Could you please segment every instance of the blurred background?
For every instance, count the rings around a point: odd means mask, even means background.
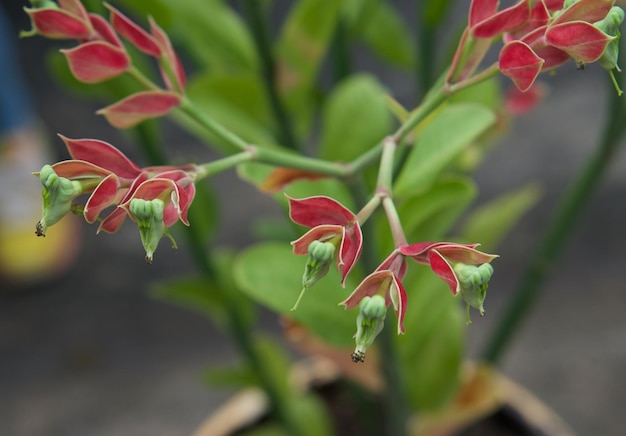
[[[133,226],[125,225],[116,235],[95,235],[95,228],[78,219],[67,225],[60,240],[31,237],[44,256],[59,256],[52,272],[44,281],[33,272],[17,283],[5,269],[0,281],[0,434],[17,436],[124,435],[189,435],[231,392],[203,384],[202,375],[206,368],[234,361],[235,353],[227,338],[207,319],[193,312],[152,299],[149,294],[151,283],[192,270],[184,249],[174,251],[163,241],[152,265],[146,265],[138,233]],[[536,307],[518,335],[504,362],[503,372],[536,394],[565,419],[578,434],[623,435],[621,417],[626,399],[626,380],[621,377],[626,364],[626,307],[624,271],[626,264],[626,156],[621,152],[605,176]],[[500,140],[476,174],[482,202],[534,180],[544,189],[540,203],[504,241],[489,290],[485,318],[476,317],[467,332],[470,357],[477,356],[507,301],[557,201],[592,151],[603,125],[607,93],[614,92],[604,71],[595,64],[581,72],[568,62],[555,76],[541,76],[550,91],[538,109],[513,121],[510,133]],[[131,157],[138,156],[129,137],[115,130],[93,112],[103,105],[64,90],[49,74],[46,59],[52,48],[63,46],[40,38],[17,39],[17,32],[30,26],[20,1],[2,5],[8,22],[1,24],[18,56],[13,61],[26,85],[36,117],[34,131],[41,140],[43,153],[32,152],[33,172],[45,164],[68,158],[57,133],[73,138],[92,137],[112,142]],[[252,240],[251,215],[278,217],[281,211],[270,200],[229,172],[218,176],[212,182],[222,201],[220,234],[216,243],[240,247]],[[165,120],[165,143],[175,143],[179,155],[206,161],[211,155],[191,138]],[[396,71],[381,69],[374,71],[399,101],[413,106],[413,80]],[[40,187],[36,178],[28,175],[26,195],[0,187],[3,211],[33,194],[38,211]],[[261,328],[280,334],[279,322],[270,314],[264,314]],[[358,66],[366,71],[375,68],[365,57]],[[26,223],[33,234],[38,212]],[[9,173],[3,165],[0,179]]]

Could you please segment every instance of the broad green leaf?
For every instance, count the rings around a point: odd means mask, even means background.
[[[533,183],[515,191],[507,193],[491,201],[474,211],[468,218],[460,232],[461,238],[466,241],[481,242],[481,250],[487,251],[494,250],[502,239],[513,227],[526,212],[536,204],[541,194],[540,188]]]
[[[155,21],[167,31],[179,53],[184,47],[201,65],[214,69],[230,71],[256,71],[258,67],[258,60],[252,38],[243,22],[231,7],[221,0],[155,0],[148,2],[141,0],[125,0],[116,3],[122,8],[132,8],[138,15],[145,16],[150,15],[154,17]],[[137,20],[144,28],[146,19]]]
[[[383,60],[395,66],[407,68],[413,64],[414,60],[415,49],[412,44],[413,38],[408,30],[404,21],[397,11],[389,4],[385,1],[376,3],[375,8],[370,8],[368,17],[361,21],[365,21],[363,28],[362,38],[372,52]]]
[[[295,256],[292,252],[290,245],[285,243],[262,243],[254,246],[242,252],[236,260],[233,271],[236,283],[249,297],[273,310],[296,320],[304,325],[321,338],[331,344],[341,346],[353,345],[353,336],[355,329],[356,314],[345,310],[337,304],[348,296],[348,289],[354,289],[354,282],[350,279],[346,289],[342,289],[338,275],[332,268],[328,275],[308,290],[296,311],[291,310],[302,288],[302,275],[304,271],[306,256]]]
[[[408,296],[407,312],[405,320],[406,334],[398,337],[398,350],[404,374],[404,380],[411,403],[418,410],[434,409],[442,405],[454,392],[458,385],[460,368],[463,357],[465,324],[459,305],[462,301],[453,296],[444,282],[425,266],[411,263],[409,275],[403,280]]]
[[[391,131],[391,119],[388,109],[384,90],[374,77],[367,75],[355,75],[342,82],[329,97],[323,109],[322,120],[322,133],[320,141],[320,155],[324,158],[339,161],[348,161],[355,158],[369,149],[375,146]]]
[[[222,252],[214,257],[215,279],[204,277],[191,277],[177,278],[166,281],[161,281],[153,285],[150,295],[154,298],[162,300],[199,312],[208,317],[219,325],[229,327],[229,305],[239,312],[245,322],[251,325],[254,318],[254,309],[250,302],[236,287],[232,280],[232,257],[230,253]]]
[[[449,105],[440,110],[423,129],[400,174],[394,186],[395,195],[402,197],[428,189],[434,182],[436,178],[462,151],[495,122],[494,113],[480,104],[460,103],[459,104]]]
[[[463,102],[480,104],[494,111],[499,110],[502,106],[502,94],[501,83],[498,77],[494,77],[462,90],[451,96],[448,101],[451,103],[459,103]]]

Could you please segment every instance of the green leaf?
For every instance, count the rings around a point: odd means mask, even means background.
[[[435,114],[429,123],[425,125],[394,186],[394,192],[396,196],[405,196],[428,189],[434,182],[436,178],[461,152],[496,121],[493,112],[481,105],[468,103],[460,103],[445,107]]]
[[[368,8],[368,12],[363,28],[362,38],[372,52],[383,60],[397,67],[408,68],[412,66],[414,62],[415,49],[412,43],[413,39],[402,18],[394,8],[385,2],[378,2],[374,8]]]
[[[487,251],[494,250],[502,239],[515,225],[523,215],[535,206],[541,195],[541,190],[538,185],[532,183],[520,189],[505,194],[491,201],[474,211],[466,221],[460,233],[462,240],[481,243],[481,250]]]
[[[378,144],[391,130],[391,117],[387,107],[387,103],[384,90],[374,77],[362,74],[349,77],[336,87],[328,99],[323,109],[322,120],[323,129],[320,141],[320,153],[323,158],[339,161],[348,161],[355,158],[364,152]]]
[[[233,272],[236,283],[249,297],[273,310],[296,320],[304,325],[321,338],[331,344],[341,346],[353,346],[353,336],[355,329],[356,314],[345,310],[337,304],[347,297],[348,291],[341,288],[339,276],[332,271],[309,290],[296,311],[290,311],[302,288],[302,278],[306,257],[294,255],[289,244],[263,243],[254,246],[242,252],[235,261]],[[353,289],[355,283],[350,279],[347,289]]]
[[[405,384],[412,405],[418,410],[434,409],[444,404],[452,395],[458,386],[460,369],[463,359],[465,322],[459,306],[459,300],[452,296],[447,286],[428,267],[411,265],[410,274],[403,280],[408,296],[407,311],[405,321],[406,334],[397,338]]]

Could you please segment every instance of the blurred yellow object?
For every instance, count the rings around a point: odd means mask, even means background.
[[[78,247],[78,223],[76,217],[68,216],[54,226],[43,239],[35,236],[35,226],[41,215],[41,185],[32,172],[37,171],[50,160],[47,146],[40,131],[36,126],[23,130],[12,132],[0,140],[0,283],[7,283],[15,287],[30,286],[58,277],[68,270],[76,256]]]

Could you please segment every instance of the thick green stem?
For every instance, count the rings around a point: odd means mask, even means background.
[[[483,359],[491,364],[496,365],[500,362],[506,348],[510,343],[514,335],[528,315],[540,295],[544,283],[551,273],[590,197],[617,150],[624,130],[623,118],[625,114],[624,105],[617,95],[612,95],[609,116],[603,137],[597,149],[559,204],[534,256],[522,277],[521,281],[499,324],[495,329],[483,353]]]
[[[270,36],[267,26],[268,20],[263,15],[261,8],[263,7],[262,3],[257,0],[244,0],[243,3],[245,14],[249,23],[249,27],[253,35],[257,50],[260,59],[263,78],[271,109],[279,129],[281,142],[284,146],[290,149],[297,150],[298,144],[289,118],[279,95],[276,85],[276,75],[275,60],[272,52]]]

